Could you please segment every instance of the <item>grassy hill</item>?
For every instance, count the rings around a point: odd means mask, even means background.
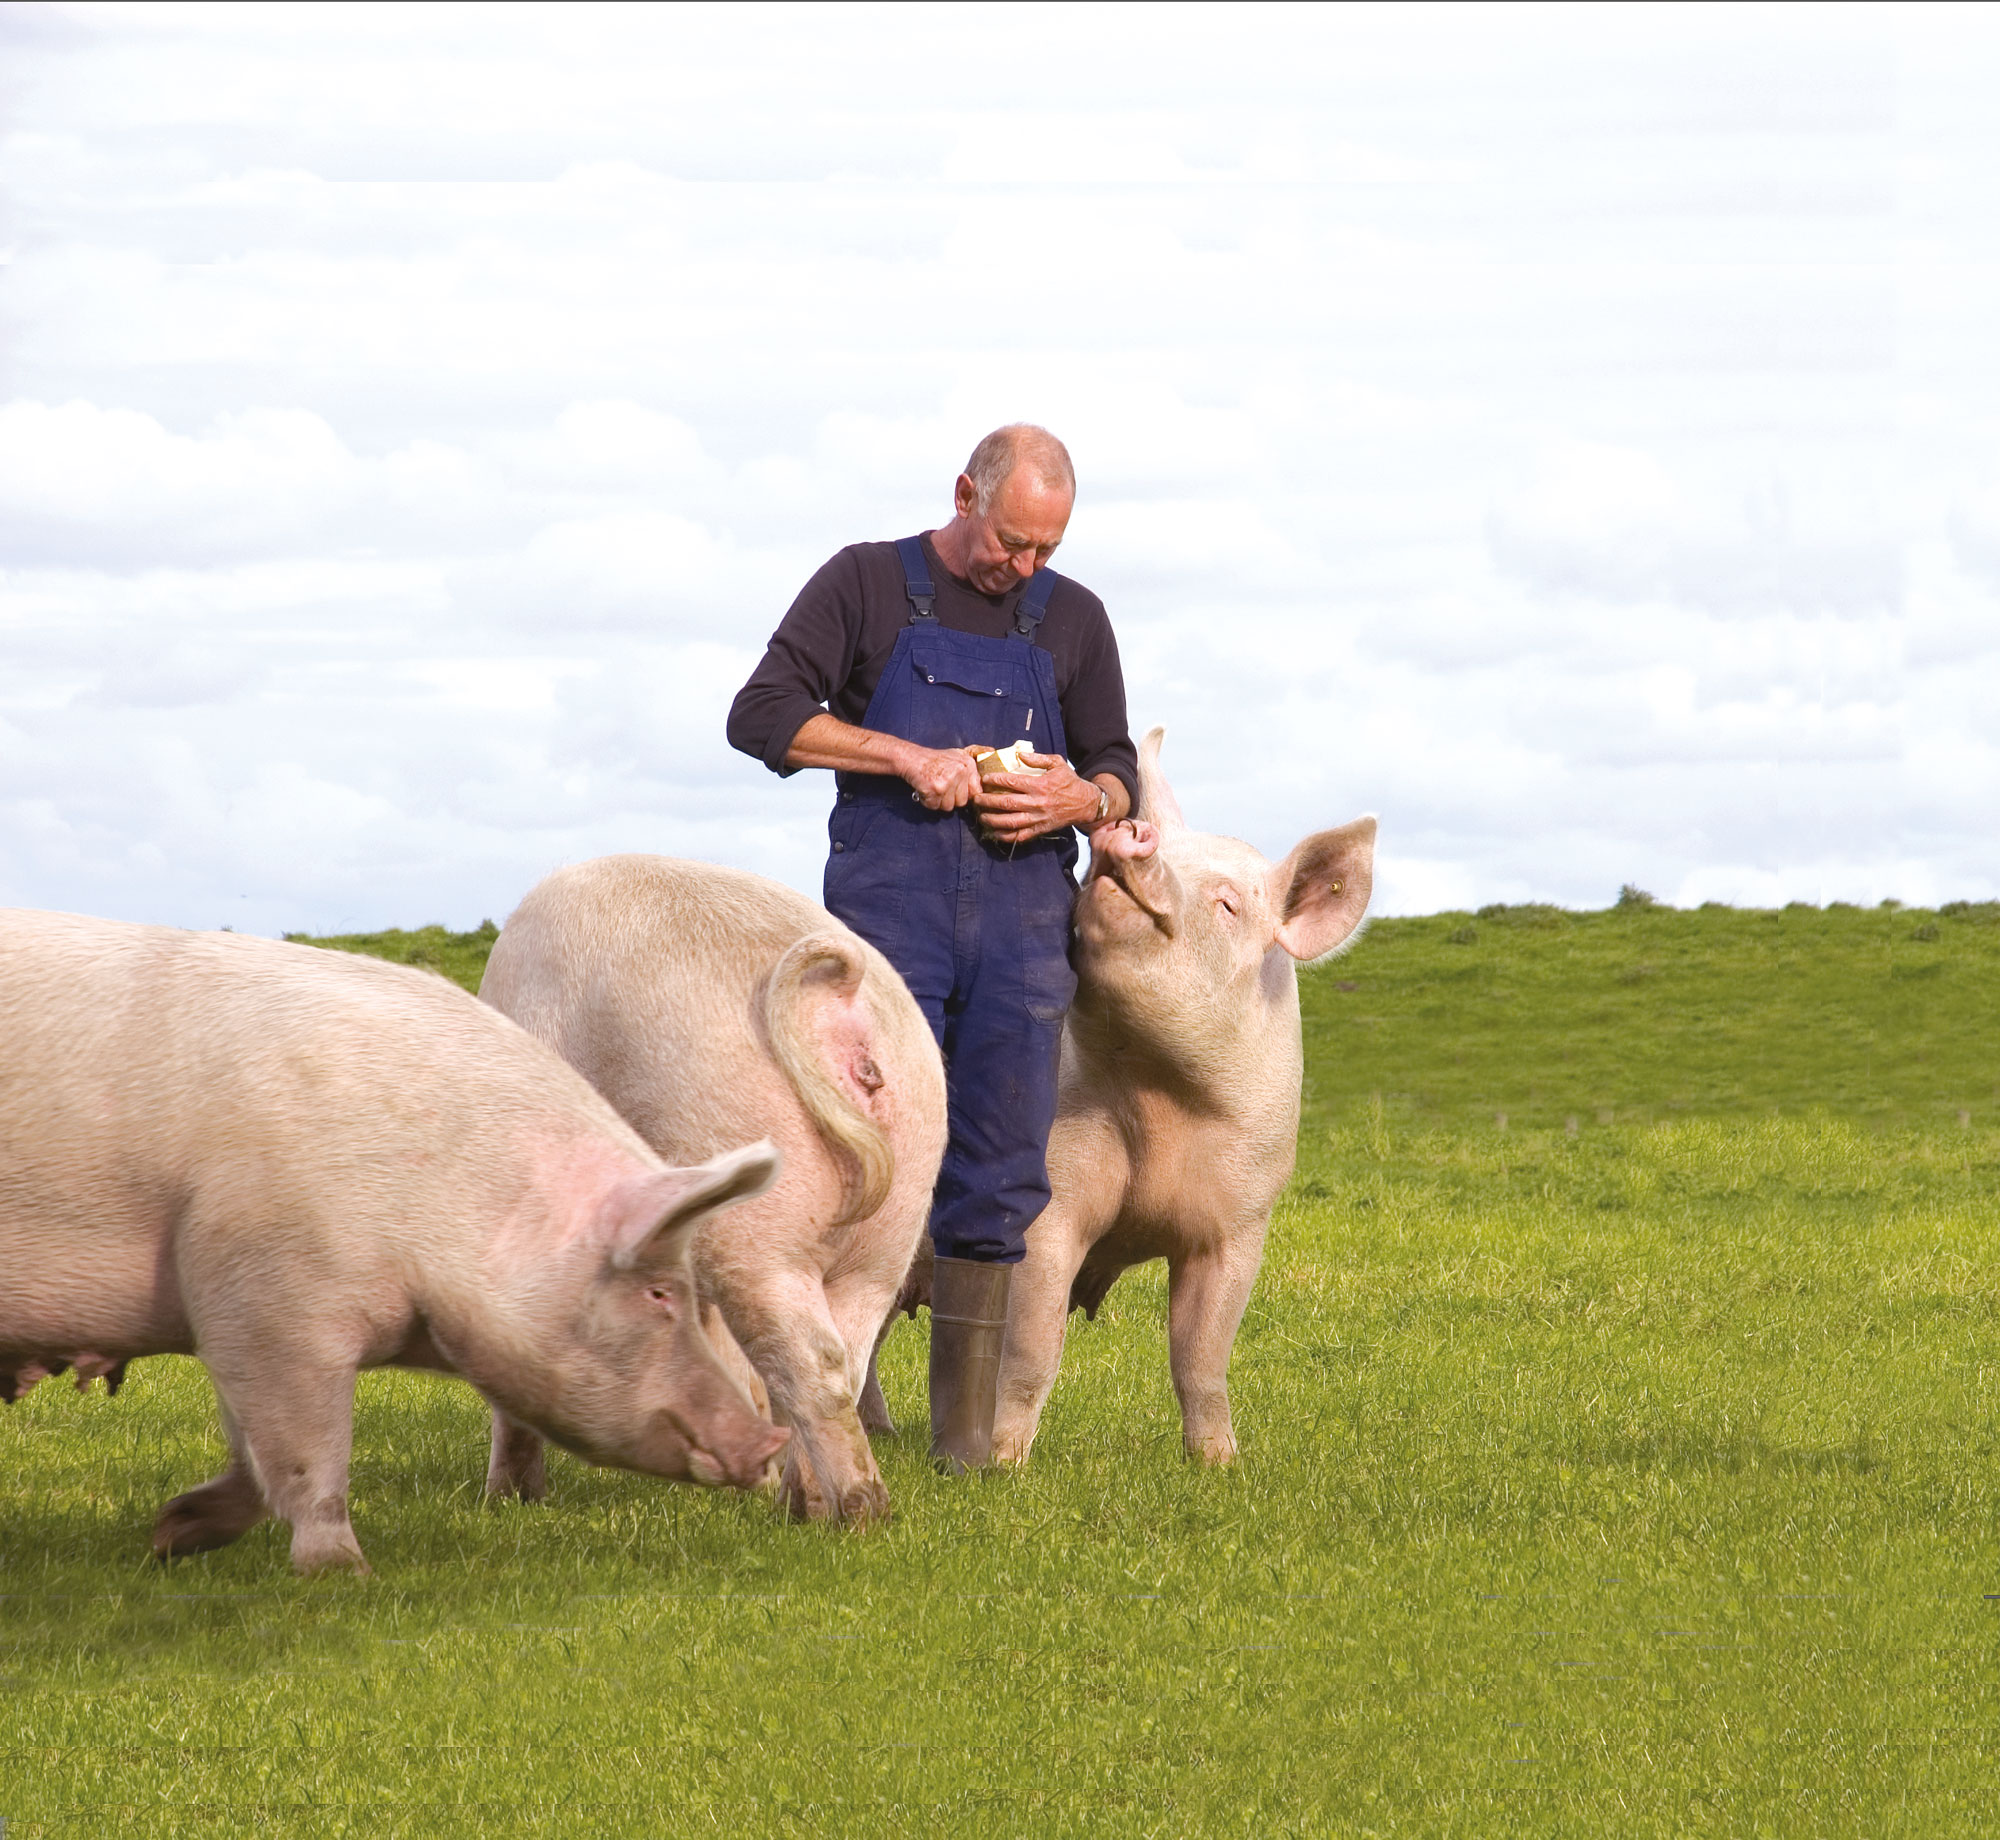
[[[1887,1126],[2000,1118],[2000,903],[1951,903],[1935,911],[1897,908],[1674,909],[1635,903],[1588,913],[1535,904],[1377,921],[1350,952],[1303,976],[1308,1129],[1333,1125],[1377,1103],[1392,1121],[1431,1126],[1493,1126],[1503,1112],[1512,1128],[1640,1122],[1686,1117],[1819,1115]],[[437,927],[320,939],[315,943],[432,968],[475,991],[496,931],[491,922],[468,934]]]
[[[1308,975],[1303,984],[1309,1064],[1309,1115],[1329,1123],[1378,1092],[1392,1116],[1453,1125],[1491,1122],[1502,1111],[1516,1124],[1807,1113],[1894,1124],[2000,1117],[2000,903],[1952,903],[1936,911],[1794,906],[1772,911],[1627,905],[1596,913],[1529,905],[1379,922],[1350,955]]]
[[[1132,1273],[1071,1339],[1030,1465],[967,1482],[932,1475],[918,1434],[877,1442],[897,1519],[866,1537],[784,1525],[761,1499],[663,1485],[551,1455],[551,1499],[535,1509],[483,1505],[486,1415],[471,1388],[429,1374],[366,1374],[359,1385],[352,1515],[375,1579],[294,1581],[276,1527],[167,1570],[142,1560],[157,1504],[220,1466],[212,1397],[196,1362],[140,1361],[115,1400],[50,1381],[0,1417],[0,1807],[8,1837],[111,1832],[355,1835],[1016,1834],[1984,1836],[1993,1832],[2000,1665],[2000,1116],[1991,1064],[2000,909],[1672,911],[1635,905],[1595,914],[1522,907],[1385,922],[1305,982],[1309,1094],[1298,1179],[1280,1204],[1230,1372],[1242,1463],[1226,1474],[1187,1467],[1166,1372],[1161,1269]],[[493,935],[426,929],[334,940],[476,983]],[[926,1323],[886,1342],[884,1390],[907,1427],[923,1421]]]

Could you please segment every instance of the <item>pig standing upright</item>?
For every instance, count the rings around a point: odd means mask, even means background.
[[[1052,1200],[1034,1224],[1010,1290],[992,1445],[997,1462],[1025,1461],[1059,1366],[1068,1311],[1079,1306],[1092,1316],[1122,1271],[1160,1257],[1168,1260],[1170,1364],[1189,1454],[1223,1464],[1237,1455],[1226,1385],[1232,1343],[1257,1275],[1270,1211],[1294,1169],[1303,1066],[1295,961],[1320,959],[1351,938],[1369,902],[1376,823],[1371,817],[1309,836],[1275,867],[1244,842],[1190,831],[1158,764],[1164,729],[1154,727],[1140,747],[1141,817],[1095,831],[1092,860],[1074,911],[1074,958],[1079,987],[1064,1030],[1058,1113],[1048,1153]],[[904,1301],[926,1294],[921,1261]]]
[[[693,1257],[704,1301],[720,1311],[710,1335],[726,1351],[725,1323],[793,1434],[783,1489],[793,1513],[861,1522],[888,1514],[888,1497],[855,1407],[874,1346],[925,1226],[945,1140],[945,1087],[940,1055],[919,1007],[886,959],[813,902],[756,874],[653,856],[626,854],[564,868],[540,882],[506,923],[490,958],[480,995],[562,1053],[663,1156],[697,1158],[750,1132],[773,1139],[784,1155],[784,1177],[766,1194],[697,1238]],[[536,1444],[496,1417],[490,1489],[540,1493]]]
[[[164,1506],[153,1539],[161,1557],[225,1545],[270,1513],[291,1525],[294,1566],[366,1568],[348,1518],[347,1485],[356,1371],[385,1364],[432,1368],[466,1377],[495,1403],[591,1461],[714,1483],[756,1484],[785,1438],[761,1419],[700,1334],[687,1248],[697,1224],[715,1209],[768,1188],[779,1166],[769,1144],[750,1145],[695,1168],[669,1168],[568,1066],[495,1012],[433,975],[301,945],[12,909],[0,922],[0,1396],[69,1365],[86,1377],[147,1354],[194,1353],[210,1369],[232,1453],[226,1473]]]

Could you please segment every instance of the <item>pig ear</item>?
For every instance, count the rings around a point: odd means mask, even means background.
[[[1371,893],[1376,820],[1369,815],[1343,827],[1310,835],[1271,870],[1268,885],[1272,906],[1279,916],[1276,940],[1293,958],[1309,962],[1333,951],[1350,939],[1363,916]]]
[[[1155,824],[1161,831],[1184,830],[1186,825],[1176,798],[1159,767],[1159,755],[1165,733],[1164,726],[1156,725],[1143,738],[1139,751],[1140,804],[1136,815]]]
[[[766,1139],[692,1166],[668,1168],[637,1177],[620,1187],[609,1204],[605,1224],[611,1265],[620,1270],[631,1270],[644,1259],[677,1256],[688,1230],[709,1213],[766,1191],[776,1179],[781,1167],[780,1154]]]

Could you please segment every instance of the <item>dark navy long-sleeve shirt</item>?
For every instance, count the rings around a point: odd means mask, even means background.
[[[860,726],[899,632],[911,617],[903,570],[893,541],[851,545],[835,554],[807,583],[773,635],[764,657],[734,701],[726,724],[730,744],[784,775],[786,754],[803,723],[820,712]],[[1129,735],[1123,677],[1116,642],[1102,601],[1068,577],[1060,578],[1034,640],[1052,654],[1069,760],[1079,776],[1112,773],[1125,784],[1135,810],[1138,797],[1136,752]],[[936,592],[933,612],[944,627],[990,637],[1009,635],[1024,583],[1003,596],[988,596],[948,573],[926,535],[922,542]]]

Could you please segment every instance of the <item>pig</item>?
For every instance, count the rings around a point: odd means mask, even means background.
[[[778,1152],[758,1142],[683,1168],[664,1163],[560,1057],[438,976],[303,945],[23,910],[0,912],[0,1394],[67,1366],[111,1377],[130,1359],[166,1352],[198,1355],[213,1378],[232,1459],[223,1475],[166,1503],[152,1537],[161,1558],[226,1545],[269,1514],[289,1524],[294,1567],[367,1569],[346,1505],[357,1370],[391,1364],[450,1372],[588,1461],[742,1487],[760,1483],[786,1436],[762,1420],[699,1332],[689,1247],[703,1220],[777,1180]]]
[[[856,1407],[876,1343],[925,1227],[947,1131],[942,1057],[919,1007],[887,960],[813,901],[752,873],[655,856],[625,854],[562,868],[533,889],[501,930],[482,982],[481,996],[565,1056],[662,1156],[694,1160],[750,1132],[774,1141],[784,1156],[784,1177],[767,1193],[696,1233],[693,1265],[718,1348],[739,1347],[791,1437],[780,1500],[794,1516],[859,1523],[887,1518],[891,1505]],[[489,1488],[539,1494],[536,1439],[511,1429],[497,1414]]]
[[[1073,958],[1079,982],[1062,1040],[1058,1108],[1048,1155],[1052,1200],[1028,1232],[1026,1254],[1011,1280],[993,1429],[996,1463],[1024,1463],[1058,1372],[1069,1311],[1094,1313],[1124,1270],[1163,1257],[1169,1264],[1169,1364],[1190,1456],[1224,1465],[1238,1455],[1226,1384],[1231,1347],[1259,1269],[1271,1209],[1294,1170],[1303,1067],[1296,963],[1319,960],[1352,941],[1370,898],[1376,821],[1370,817],[1307,837],[1275,866],[1244,842],[1189,830],[1158,762],[1165,729],[1154,727],[1140,745],[1140,815],[1094,832],[1090,864],[1074,909]],[[921,1259],[901,1300],[910,1311],[928,1293]]]

